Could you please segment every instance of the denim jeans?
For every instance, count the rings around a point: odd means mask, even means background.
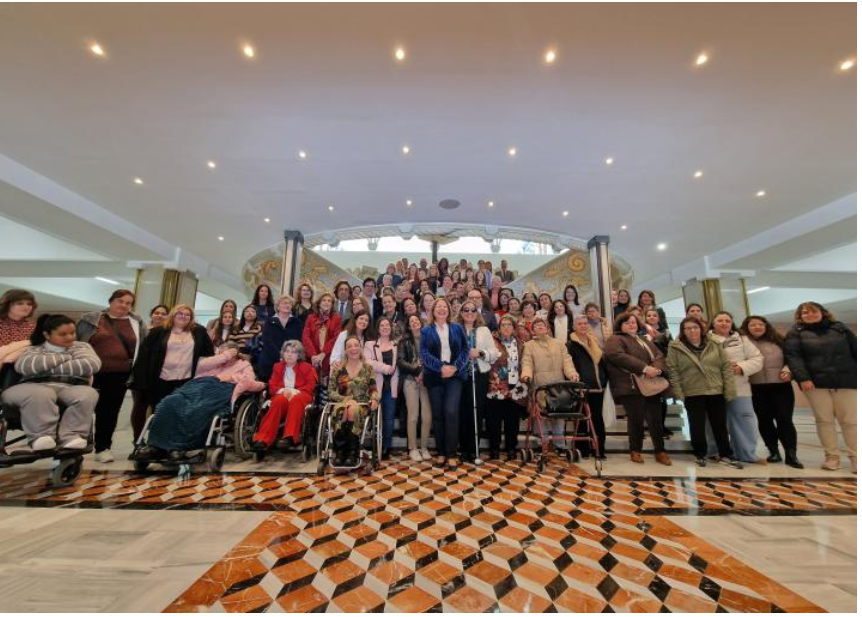
[[[731,444],[736,459],[745,462],[758,462],[760,458],[757,453],[759,431],[757,417],[753,407],[752,398],[744,396],[736,398],[727,405],[729,431]]]
[[[397,403],[397,399],[392,396],[390,388],[386,388],[380,399],[381,412],[382,414],[382,429],[383,433],[382,440],[382,447],[384,451],[391,449],[392,440]]]
[[[460,401],[463,382],[455,376],[432,386],[427,387],[431,403],[433,428],[436,447],[439,455],[451,458],[456,457],[459,435]]]

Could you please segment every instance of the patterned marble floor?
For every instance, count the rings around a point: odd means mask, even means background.
[[[533,466],[502,463],[445,472],[429,465],[411,466],[394,462],[370,476],[291,476],[242,473],[192,476],[185,479],[167,475],[136,476],[120,472],[85,472],[74,486],[63,489],[46,488],[44,474],[31,470],[6,470],[0,477],[0,505],[60,508],[108,508],[124,510],[250,510],[272,514],[168,606],[168,611],[469,611],[747,611],[819,611],[824,610],[673,521],[673,517],[719,515],[775,516],[856,515],[856,478],[757,479],[731,478],[596,478],[573,466],[554,465],[539,475]]]

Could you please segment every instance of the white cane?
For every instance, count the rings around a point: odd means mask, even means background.
[[[475,442],[475,457],[474,464],[478,466],[483,464],[483,460],[479,457],[479,429],[477,417],[477,400],[476,396],[475,369],[475,359],[471,363],[471,376],[473,400],[474,430]]]

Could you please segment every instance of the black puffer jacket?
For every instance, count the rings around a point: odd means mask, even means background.
[[[791,328],[786,337],[784,348],[785,360],[791,371],[795,380],[800,382],[812,380],[816,388],[831,389],[857,389],[856,356],[856,337],[843,323],[824,320],[814,325],[798,324]]]

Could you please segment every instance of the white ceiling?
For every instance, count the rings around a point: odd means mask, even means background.
[[[651,277],[856,191],[856,71],[838,72],[837,65],[856,50],[855,4],[288,4],[92,4],[0,5],[0,152],[133,223],[237,275],[247,257],[278,240],[285,226],[311,233],[340,227],[408,221],[494,222],[543,229],[582,238],[610,232],[613,249],[635,266],[638,280]],[[443,211],[435,203],[450,196],[463,201],[459,210]],[[244,41],[254,43],[259,55],[251,62],[238,52]],[[542,53],[552,45],[560,58],[553,67],[542,65]],[[108,52],[103,60],[86,51],[94,39]],[[392,58],[395,45],[404,45],[408,59],[400,65]],[[692,60],[705,49],[711,62],[696,70]],[[666,253],[654,251],[659,240],[670,244]],[[520,152],[513,160],[505,152],[514,144]],[[403,143],[413,148],[409,158],[400,154]],[[301,148],[310,154],[304,163],[296,157]],[[691,178],[696,168],[706,171],[701,180]]]

